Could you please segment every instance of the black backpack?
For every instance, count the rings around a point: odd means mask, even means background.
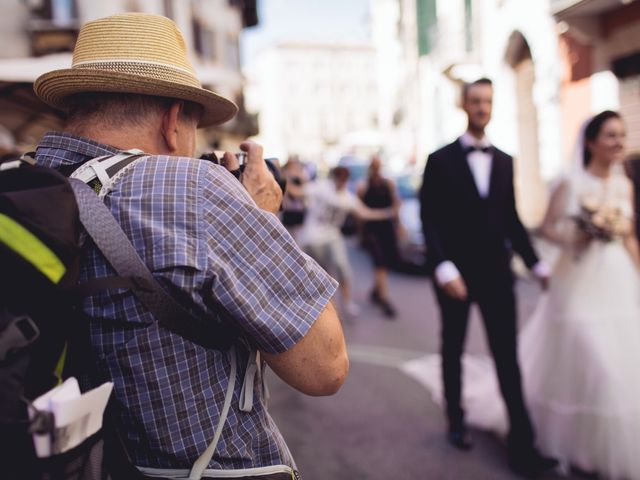
[[[80,308],[81,299],[89,294],[113,288],[130,288],[163,327],[207,348],[228,349],[238,336],[222,309],[215,319],[197,319],[169,296],[153,277],[113,217],[92,188],[79,180],[71,179],[52,169],[38,166],[29,157],[0,163],[0,446],[2,479],[69,479],[136,478],[141,476],[129,460],[111,421],[105,420],[103,430],[71,451],[36,461],[31,433],[55,434],[51,414],[34,411],[31,401],[53,387],[67,376],[76,376],[85,388],[95,381],[96,373],[89,369],[94,364],[89,343],[88,322]],[[78,286],[84,234],[89,235],[119,276],[99,279]],[[131,162],[132,153],[121,154],[123,166]]]

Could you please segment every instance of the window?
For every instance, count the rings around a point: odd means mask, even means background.
[[[214,32],[195,18],[193,18],[192,22],[194,49],[199,56],[204,59],[212,60],[216,60],[216,53],[215,49],[216,45]]]
[[[54,23],[61,24],[69,24],[76,18],[74,0],[52,0],[52,19]]]
[[[173,0],[163,0],[165,16],[169,18],[173,19],[174,15],[174,11]]]
[[[465,16],[465,51],[470,53],[473,49],[473,11],[472,0],[465,0],[464,6]]]
[[[28,30],[30,35],[32,55],[37,56],[54,53],[72,51],[77,37],[79,27],[75,0],[37,0],[29,3],[31,16],[28,23]]]
[[[226,40],[225,57],[226,61],[226,65],[234,69],[238,69],[240,65],[239,56],[239,51],[238,40],[237,36],[227,35]]]
[[[37,18],[49,20],[56,25],[68,25],[77,19],[77,12],[75,0],[42,0],[30,3],[32,15]]]
[[[426,55],[432,50],[435,45],[437,21],[436,0],[416,0],[419,52],[420,56]]]

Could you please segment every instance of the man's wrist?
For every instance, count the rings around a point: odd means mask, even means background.
[[[546,262],[542,261],[538,261],[531,269],[532,273],[539,278],[548,278],[551,274],[551,268]]]
[[[451,281],[455,280],[461,276],[459,271],[453,262],[448,260],[442,262],[436,267],[435,271],[435,275],[438,285],[443,286]]]

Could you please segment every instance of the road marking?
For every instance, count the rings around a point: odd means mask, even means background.
[[[386,347],[358,344],[348,344],[347,348],[350,360],[375,365],[396,368],[401,368],[407,362],[425,356],[426,352],[414,350]]]

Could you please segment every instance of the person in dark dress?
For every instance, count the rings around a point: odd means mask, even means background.
[[[390,219],[370,221],[365,221],[363,229],[364,242],[369,252],[374,265],[374,285],[370,295],[371,301],[380,306],[386,317],[390,319],[395,318],[396,312],[388,298],[387,275],[388,269],[398,261],[396,232],[397,216],[400,203],[394,183],[381,175],[381,159],[375,155],[370,162],[368,179],[358,189],[358,195],[366,206],[372,209],[385,209],[392,208],[395,212],[395,217]]]

